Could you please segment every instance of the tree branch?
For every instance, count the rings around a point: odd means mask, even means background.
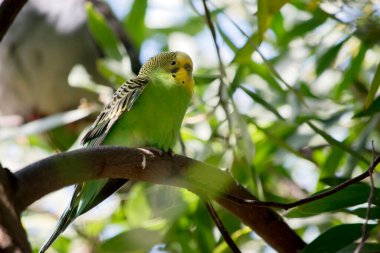
[[[0,42],[1,42],[4,36],[13,22],[19,12],[27,1],[28,0],[17,0],[19,1],[11,0],[5,0],[1,3],[0,8]]]
[[[261,207],[239,203],[223,196],[219,192],[225,192],[237,198],[253,200],[257,199],[242,187],[238,185],[230,175],[216,168],[189,158],[178,155],[173,157],[166,155],[160,157],[150,156],[140,150],[123,147],[104,146],[95,148],[86,148],[52,156],[30,165],[15,173],[18,187],[15,193],[17,211],[21,212],[32,203],[47,194],[68,185],[83,181],[104,178],[126,178],[160,184],[170,185],[185,188],[191,191],[210,197],[241,220],[250,227],[270,245],[279,252],[297,252],[306,245],[302,240],[282,219],[279,215],[269,208]]]
[[[13,176],[7,169],[3,168],[0,163],[0,252],[11,253],[17,253],[21,252],[28,253],[32,252],[25,232],[21,223],[20,218],[18,214],[15,209],[14,201],[15,199],[13,195],[14,191],[14,184],[11,184],[14,180]]]
[[[242,204],[253,205],[259,207],[264,207],[281,208],[286,210],[322,199],[332,195],[350,186],[355,183],[357,183],[368,177],[371,177],[375,169],[380,162],[380,156],[376,156],[378,157],[374,157],[372,164],[369,166],[367,170],[355,177],[345,181],[322,192],[290,203],[283,203],[268,201],[263,201],[257,200],[236,198],[236,197],[223,192],[222,193],[225,197]],[[372,199],[373,192],[371,192],[369,198]],[[371,191],[373,191],[373,185],[371,181]]]
[[[214,221],[214,222],[218,228],[226,243],[229,247],[233,253],[241,253],[240,249],[238,247],[233,240],[229,234],[223,223],[220,219],[213,206],[211,202],[207,199],[203,199],[203,201],[210,215]]]

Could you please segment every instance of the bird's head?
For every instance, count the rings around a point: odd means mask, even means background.
[[[150,76],[153,72],[158,71],[162,71],[170,75],[175,81],[179,85],[183,85],[192,95],[194,88],[194,82],[192,74],[193,68],[193,63],[189,55],[183,52],[177,51],[175,52],[164,52],[157,55],[149,59],[142,67],[139,73],[139,76]]]

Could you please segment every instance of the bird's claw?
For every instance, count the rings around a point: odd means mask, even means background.
[[[151,157],[157,156],[163,157],[166,153],[167,154],[171,157],[173,157],[175,154],[172,149],[170,149],[166,152],[158,148],[154,147],[146,147],[142,148],[137,148],[141,151],[146,155],[153,156]]]
[[[174,151],[171,149],[170,148],[167,152],[167,153],[170,157],[174,157],[175,155]]]
[[[146,155],[148,155],[152,157],[157,156],[161,156],[159,157],[163,156],[164,152],[164,151],[161,150],[161,149],[153,147],[145,147],[143,148],[137,148],[141,151]]]

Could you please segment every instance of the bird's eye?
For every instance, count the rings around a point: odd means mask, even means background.
[[[174,65],[176,64],[176,61],[170,61],[172,62],[169,64]]]

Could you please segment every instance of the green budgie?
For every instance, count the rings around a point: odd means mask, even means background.
[[[151,147],[168,153],[176,142],[183,119],[193,93],[194,85],[192,74],[193,66],[191,58],[186,53],[178,52],[163,52],[149,59],[142,67],[137,77],[128,80],[115,92],[110,102],[99,115],[91,128],[83,138],[82,143],[88,147],[103,145],[119,145],[133,147]],[[104,200],[126,183],[128,179],[101,179],[77,184],[71,202],[60,219],[54,232],[41,248],[40,252],[45,252],[48,248],[73,220],[94,207]]]

